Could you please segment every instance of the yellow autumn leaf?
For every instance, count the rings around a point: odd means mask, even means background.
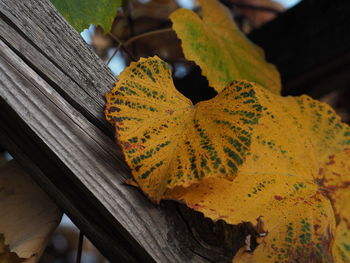
[[[340,230],[336,226],[350,221],[350,207],[348,203],[350,186],[349,164],[350,160],[350,128],[342,123],[331,108],[306,96],[296,97],[281,97],[257,86],[255,90],[257,99],[264,109],[258,125],[254,129],[250,151],[232,183],[219,179],[206,180],[199,185],[168,191],[167,198],[183,201],[189,206],[214,220],[222,219],[231,224],[238,224],[243,221],[253,222],[261,216],[268,235],[252,254],[243,249],[235,256],[234,262],[256,263],[271,262],[332,262],[342,253],[350,253],[343,248],[349,248],[350,240],[347,236],[343,239],[340,253],[333,245],[338,242],[334,237]],[[349,232],[349,224],[347,229],[341,229],[343,236]]]
[[[250,177],[238,175],[232,183],[217,179],[210,179],[188,189],[179,189],[168,194],[167,198],[183,201],[190,207],[215,221],[221,219],[231,224],[238,224],[242,222],[255,222],[259,217],[263,223],[265,232],[258,247],[252,252],[247,247],[243,247],[234,258],[233,262],[256,263],[264,262],[268,263],[272,262],[307,262],[314,258],[318,260],[313,262],[333,262],[331,252],[336,225],[331,203],[322,193],[318,192],[316,186],[310,183],[306,185],[304,178],[295,176],[291,179],[287,177],[258,174]],[[251,240],[258,238],[251,236]],[[327,260],[320,260],[327,257]]]
[[[333,253],[335,258],[335,262],[344,263],[350,263],[350,207],[349,203],[350,197],[350,144],[344,150],[334,155],[329,155],[320,169],[318,175],[318,183],[331,201],[337,223],[337,230],[335,234],[335,243],[333,249]],[[346,135],[350,136],[349,130]]]
[[[276,207],[276,209],[281,209],[278,219],[276,217],[273,228],[268,220],[272,218],[270,216],[266,222],[270,227],[268,232],[257,248],[252,252],[242,247],[233,260],[234,263],[247,263],[264,262],[269,263],[280,262],[291,263],[298,262],[302,263],[311,262],[334,262],[332,252],[333,238],[333,234],[335,230],[335,222],[333,217],[329,217],[332,213],[332,207],[329,201],[322,194],[316,194],[307,199],[299,201],[295,200],[291,202],[286,202],[280,207]],[[292,209],[286,206],[294,207]]]
[[[168,66],[156,56],[131,64],[119,77],[114,89],[107,95],[106,118],[116,127],[116,134],[137,185],[153,200],[158,202],[162,198],[178,200],[215,221],[221,219],[230,224],[238,224],[242,222],[254,222],[261,217],[267,236],[259,238],[260,245],[251,253],[244,248],[234,257],[234,262],[314,262],[330,262],[344,254],[334,255],[336,249],[345,253],[343,244],[348,244],[347,233],[350,214],[347,204],[349,169],[345,164],[349,163],[350,129],[339,118],[329,106],[305,96],[297,97],[282,97],[254,83],[246,81],[235,81],[212,99],[194,105],[174,88]],[[341,245],[335,238],[342,237]]]
[[[331,201],[336,213],[337,203],[344,206],[339,210],[345,218],[349,216],[345,193],[349,192],[348,175],[343,174],[346,170],[344,163],[349,162],[346,148],[350,141],[349,127],[340,123],[339,119],[329,107],[305,96],[298,98],[284,98],[266,94],[259,100],[267,111],[267,116],[259,118],[259,127],[255,128],[251,148],[252,153],[242,166],[234,182],[229,187],[225,181],[220,183],[226,185],[227,190],[217,182],[210,185],[201,184],[199,188],[205,192],[212,187],[210,195],[206,194],[204,199],[198,196],[198,189],[192,193],[197,193],[194,197],[188,188],[185,194],[174,196],[178,199],[185,200],[191,206],[214,220],[223,217],[232,224],[236,224],[242,221],[254,221],[256,217],[262,216],[269,234],[264,241],[266,245],[260,245],[253,254],[246,254],[241,259],[237,256],[235,262],[270,262],[266,255],[273,255],[280,256],[275,250],[277,243],[282,251],[286,251],[285,255],[297,256],[285,262],[294,262],[298,256],[309,260],[318,251],[306,250],[310,244],[316,249],[316,240],[320,237],[315,233],[310,233],[316,238],[307,246],[301,246],[301,243],[293,243],[292,249],[286,249],[283,241],[288,237],[287,226],[291,215],[299,215],[300,222],[311,209],[310,198],[322,193],[327,196],[327,200],[319,202],[318,206],[326,206],[325,201]],[[328,208],[328,212],[320,212],[308,218],[312,227],[318,226],[333,229],[332,224],[321,223],[315,223],[316,219],[321,220],[324,214],[333,221],[334,212]],[[295,198],[291,192],[294,188],[305,193]],[[237,212],[233,207],[243,207],[247,209]],[[236,195],[232,194],[233,189],[241,189]],[[298,208],[299,199],[306,203]],[[278,241],[270,248],[273,237]],[[330,166],[333,162],[339,164],[338,168]],[[298,230],[297,237],[303,235],[302,231]],[[330,231],[329,237],[333,237],[335,231]],[[281,178],[286,178],[286,183],[280,182]],[[299,247],[303,253],[293,250]],[[285,236],[281,235],[280,231],[285,231]],[[230,196],[225,203],[225,196]],[[333,262],[324,260],[316,262]],[[213,213],[214,206],[217,218]],[[275,187],[271,189],[271,181]],[[213,203],[219,199],[221,203]],[[271,232],[273,228],[278,232]],[[276,238],[277,233],[280,238]],[[231,209],[235,210],[232,214]]]
[[[341,221],[339,225],[337,226],[335,238],[335,243],[333,247],[334,261],[334,262],[339,263],[349,263],[350,261],[350,240],[349,223],[344,221]]]
[[[167,64],[158,58],[158,57],[147,59],[141,59],[138,63],[133,63],[119,76],[119,80],[113,90],[106,95],[107,99],[106,118],[116,126],[116,136],[137,183],[144,192],[153,200],[157,202],[161,199],[166,189],[178,186],[186,187],[201,180],[212,176],[221,177],[232,180],[249,149],[251,132],[258,122],[262,108],[257,102],[251,84],[243,82],[239,85],[225,90],[212,100],[201,102],[195,105],[176,90],[171,77],[171,72]]]
[[[232,18],[228,10],[216,0],[199,0],[203,13],[202,19],[195,12],[185,9],[179,9],[170,16],[175,31],[177,35],[182,42],[182,46],[186,59],[191,60],[200,66],[203,74],[208,78],[209,83],[218,93],[227,86],[234,80],[244,79],[255,82],[277,94],[281,91],[281,85],[280,76],[274,65],[267,63],[265,59],[263,50],[248,40],[238,28]]]

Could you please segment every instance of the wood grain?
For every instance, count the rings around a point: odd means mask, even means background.
[[[93,123],[105,131],[111,128],[104,119],[101,114],[104,108],[104,94],[111,89],[116,78],[84,41],[76,31],[67,24],[63,18],[53,7],[49,1],[20,1],[0,0],[0,38],[36,72],[52,86],[54,86],[56,91],[72,105],[76,108]],[[111,130],[108,131],[112,134]]]

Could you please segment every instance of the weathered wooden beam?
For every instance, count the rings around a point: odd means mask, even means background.
[[[213,233],[208,234],[210,227],[204,228],[207,236],[204,242],[194,231],[197,221],[188,220],[190,212],[184,212],[178,204],[167,203],[157,207],[152,204],[136,189],[122,184],[129,173],[113,140],[113,131],[104,118],[104,93],[111,88],[115,79],[111,72],[56,11],[48,0],[28,0],[24,1],[0,0],[0,144],[12,154],[28,171],[41,186],[73,220],[73,221],[101,251],[112,262],[230,262],[234,253],[244,241],[243,229],[239,227],[232,229],[228,236],[233,237],[224,243],[215,237],[216,226]]]
[[[304,0],[299,4],[282,14],[271,22],[258,29],[250,34],[250,38],[264,49],[268,60],[276,65],[282,74],[283,86],[283,94],[289,94],[298,95],[302,93],[307,93],[317,97],[334,89],[350,88],[350,2],[338,0]]]
[[[10,46],[14,52],[26,62],[36,72],[52,86],[53,86],[58,93],[92,122],[102,129],[106,130],[110,129],[110,133],[112,134],[110,127],[105,120],[101,118],[101,112],[104,108],[104,100],[102,95],[112,88],[115,77],[112,72],[107,70],[100,72],[103,63],[91,50],[77,34],[63,18],[52,6],[48,1],[10,1],[0,0],[0,39]]]
[[[121,163],[117,170],[112,167],[113,162],[118,166],[118,156],[112,148],[109,138],[105,136],[67,103],[41,78],[32,70],[2,42],[0,42],[0,67],[2,71],[0,79],[1,130],[8,138],[2,143],[8,147],[8,140],[15,142],[19,149],[27,155],[33,163],[41,167],[45,174],[56,187],[61,188],[60,192],[65,192],[65,196],[78,207],[81,213],[92,213],[87,218],[95,217],[102,222],[106,222],[110,216],[106,212],[112,214],[114,218],[118,218],[118,222],[109,222],[108,226],[114,225],[118,232],[119,238],[124,239],[123,243],[118,244],[117,239],[109,240],[110,244],[104,241],[104,246],[114,245],[115,256],[137,262],[142,258],[152,263],[150,256],[144,251],[137,249],[131,255],[127,253],[125,246],[135,247],[139,246],[130,234],[123,234],[124,229],[134,232],[143,224],[132,219],[137,214],[128,213],[128,202],[133,202],[131,198],[126,197],[128,189],[122,187],[121,182],[124,174]],[[19,155],[10,148],[11,153],[16,157]],[[104,183],[107,179],[109,183],[107,188]],[[84,231],[90,234],[88,228]],[[133,205],[137,206],[137,200]]]

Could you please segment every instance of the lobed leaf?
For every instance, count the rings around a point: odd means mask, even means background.
[[[263,87],[279,95],[281,88],[280,74],[273,65],[265,61],[264,51],[248,40],[238,28],[232,18],[228,10],[216,0],[199,0],[203,13],[202,18],[192,11],[185,9],[180,9],[174,12],[170,17],[173,24],[173,28],[182,42],[182,46],[186,59],[192,60],[199,65],[202,70],[203,75],[207,77],[210,85],[218,92],[222,91],[226,87],[234,80],[244,79],[257,83]]]
[[[78,32],[82,32],[84,29],[88,28],[90,24],[100,25],[104,28],[104,32],[108,33],[111,29],[112,24],[117,14],[117,9],[121,4],[121,0],[87,0],[83,1],[75,0],[50,0],[54,5],[65,18]]]
[[[106,117],[116,128],[117,139],[125,155],[125,159],[131,168],[135,179],[140,187],[152,200],[159,201],[167,188],[178,186],[186,187],[212,176],[221,177],[232,180],[250,147],[251,134],[259,119],[262,109],[258,103],[253,88],[254,84],[243,82],[237,82],[211,100],[201,102],[195,105],[176,90],[172,81],[171,72],[167,64],[157,57],[142,59],[137,63],[133,63],[119,76],[119,80],[113,90],[106,95],[107,100]]]
[[[347,260],[350,241],[348,236],[350,209],[347,201],[349,196],[350,127],[344,124],[330,107],[307,96],[295,97],[282,97],[254,83],[246,81],[235,81],[211,100],[200,102],[195,106],[174,88],[169,67],[156,56],[131,64],[120,76],[114,89],[107,95],[106,117],[116,128],[116,135],[138,186],[153,200],[158,202],[161,198],[181,201],[215,221],[221,219],[230,224],[238,224],[242,222],[254,222],[258,219],[265,224],[266,237],[247,237],[248,243],[234,258],[234,262],[332,262],[338,258]],[[260,240],[260,245],[253,251],[249,251],[249,238]]]
[[[199,185],[167,191],[166,198],[179,200],[213,220],[223,219],[230,224],[238,224],[244,221],[253,222],[261,216],[268,235],[253,253],[249,253],[243,248],[236,256],[233,262],[327,262],[333,262],[337,254],[331,251],[338,247],[344,253],[350,253],[343,249],[350,241],[347,235],[350,225],[345,230],[342,225],[343,245],[333,245],[339,232],[338,226],[349,222],[350,208],[348,203],[349,193],[350,130],[348,125],[342,123],[333,110],[327,105],[316,101],[306,96],[298,97],[282,97],[275,95],[264,89],[256,87],[257,98],[264,109],[258,126],[254,128],[250,150],[233,181],[229,182],[219,179],[205,180]]]

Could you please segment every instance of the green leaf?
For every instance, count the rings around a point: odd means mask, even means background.
[[[99,25],[103,27],[105,32],[109,32],[114,19],[116,17],[118,8],[121,4],[121,0],[87,0],[83,1],[77,0],[50,0],[54,5],[65,18],[78,32],[82,32],[84,29],[88,28],[90,24]]]

